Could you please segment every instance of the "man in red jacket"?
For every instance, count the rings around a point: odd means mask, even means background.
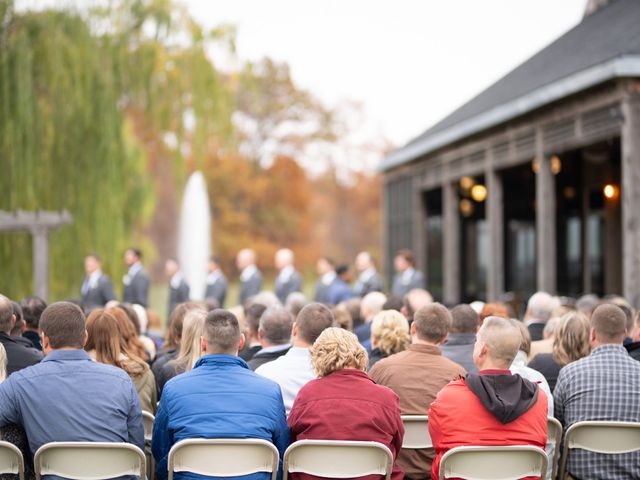
[[[478,374],[471,373],[450,383],[439,392],[429,411],[429,430],[437,455],[432,467],[432,479],[438,479],[441,458],[449,450],[457,446],[477,445],[481,446],[532,445],[544,449],[547,441],[547,398],[538,385],[510,373],[509,367],[519,348],[521,338],[519,330],[506,319],[495,317],[487,317],[478,333],[473,355]]]

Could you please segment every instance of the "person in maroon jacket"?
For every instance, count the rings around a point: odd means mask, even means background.
[[[311,349],[311,359],[318,378],[307,383],[297,395],[288,419],[292,442],[305,439],[326,440],[375,441],[387,446],[394,456],[393,480],[401,480],[404,474],[394,463],[401,448],[404,434],[404,429],[400,414],[399,398],[393,391],[386,387],[375,384],[365,372],[368,365],[367,354],[354,334],[340,328],[331,327],[325,330],[318,338]],[[315,477],[304,474],[292,474],[293,480],[307,480]],[[378,478],[373,475],[365,478]]]

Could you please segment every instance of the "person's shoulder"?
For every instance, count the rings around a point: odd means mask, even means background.
[[[437,399],[440,401],[455,401],[473,394],[466,384],[465,377],[459,376],[452,380],[440,390],[437,394]]]
[[[449,370],[454,374],[462,374],[466,373],[466,369],[458,363],[443,355],[436,355],[434,361],[438,363],[440,369],[445,369]]]

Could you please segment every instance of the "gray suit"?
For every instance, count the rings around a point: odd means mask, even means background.
[[[169,289],[169,294],[168,317],[170,317],[172,313],[178,304],[183,303],[189,300],[189,296],[190,290],[189,286],[184,279],[180,279],[180,282],[176,289],[170,282]]]
[[[279,275],[276,279],[275,286],[275,293],[283,305],[285,303],[287,298],[291,293],[296,292],[302,292],[302,280],[300,274],[294,270],[292,274],[283,282]]]
[[[106,303],[116,299],[114,292],[113,285],[110,279],[106,275],[102,274],[95,285],[91,285],[89,281],[89,277],[85,277],[81,287],[81,297],[83,308],[87,311],[97,308],[104,307]]]
[[[424,275],[419,270],[414,270],[407,281],[404,277],[404,272],[397,273],[394,278],[392,292],[394,295],[403,296],[413,289],[418,289],[416,288],[425,289]]]
[[[240,305],[244,305],[247,300],[251,297],[257,294],[261,291],[262,287],[262,276],[260,271],[256,270],[247,280],[241,280],[239,299]]]
[[[133,276],[125,275],[125,279],[129,280],[128,282],[124,281],[124,288],[123,301],[126,303],[139,304],[146,308],[148,305],[148,299],[150,280],[146,271],[141,267]]]
[[[363,281],[358,278],[354,286],[353,291],[356,296],[363,297],[369,293],[374,291],[381,292],[383,291],[383,282],[381,276],[376,272],[367,279]]]
[[[205,294],[205,300],[215,300],[218,304],[218,308],[223,308],[227,292],[228,282],[224,274],[220,273],[220,275],[215,278],[211,284],[208,277],[207,282]]]

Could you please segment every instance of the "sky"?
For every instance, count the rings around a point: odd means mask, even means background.
[[[237,54],[239,60],[257,60],[265,56],[289,63],[294,81],[299,87],[309,90],[329,107],[338,106],[343,102],[356,102],[362,106],[361,126],[366,135],[384,138],[398,147],[419,134],[580,22],[587,0],[312,0],[185,0],[190,12],[207,28],[228,22],[237,26]],[[212,53],[214,62],[223,65],[228,59],[218,58]]]

